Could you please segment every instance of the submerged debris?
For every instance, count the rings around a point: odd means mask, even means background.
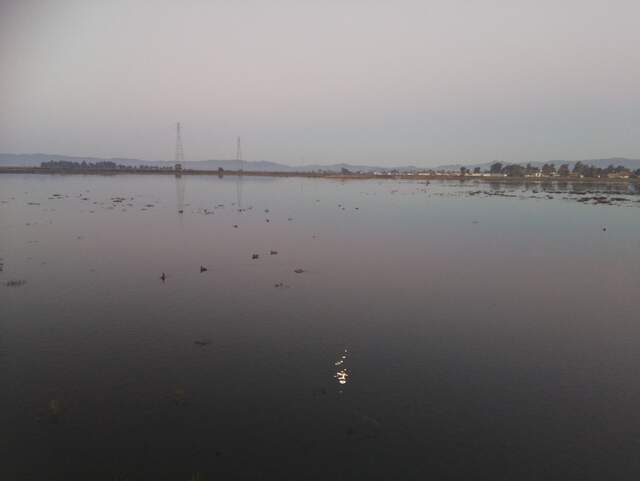
[[[55,399],[54,399],[49,402],[49,411],[51,416],[57,417],[61,416],[64,412],[64,406],[61,400]]]
[[[377,438],[382,427],[381,423],[379,421],[368,415],[358,411],[353,411],[354,418],[351,426],[347,427],[346,432],[347,436],[352,437],[358,440],[372,439]]]
[[[58,399],[53,399],[48,402],[47,408],[39,412],[37,418],[39,422],[48,422],[54,424],[58,423],[60,419],[65,412],[65,407],[62,401]]]
[[[185,390],[182,388],[175,388],[172,394],[172,400],[175,405],[180,406],[184,406],[188,404],[188,397]]]
[[[323,396],[327,394],[327,391],[325,387],[317,387],[312,389],[312,394],[314,397],[317,396],[321,395]]]

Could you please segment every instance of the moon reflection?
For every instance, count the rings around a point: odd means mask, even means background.
[[[338,369],[334,376],[338,380],[339,384],[343,385],[347,384],[349,376],[349,372],[345,365],[347,358],[349,352],[346,348],[340,356],[338,360],[333,363]]]

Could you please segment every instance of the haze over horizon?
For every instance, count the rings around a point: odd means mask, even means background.
[[[244,158],[295,164],[337,163],[432,166],[449,163],[481,163],[496,159],[519,162],[613,157],[640,158],[640,59],[639,2],[627,1],[526,0],[507,2],[418,1],[378,2],[352,1],[204,2],[61,0],[0,0],[0,152],[39,152],[86,156],[172,160],[176,121],[182,121],[186,160],[234,158],[236,136],[242,136]]]

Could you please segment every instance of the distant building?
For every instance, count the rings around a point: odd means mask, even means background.
[[[182,170],[182,164],[180,163],[176,163],[174,167],[174,170],[177,172],[181,172]]]

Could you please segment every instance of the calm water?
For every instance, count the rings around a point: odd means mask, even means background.
[[[622,480],[640,479],[640,202],[622,186],[617,206],[580,203],[571,186],[530,186],[413,182],[214,177],[0,175],[0,481],[186,480],[199,471],[203,480]],[[492,195],[497,187],[512,197]]]

